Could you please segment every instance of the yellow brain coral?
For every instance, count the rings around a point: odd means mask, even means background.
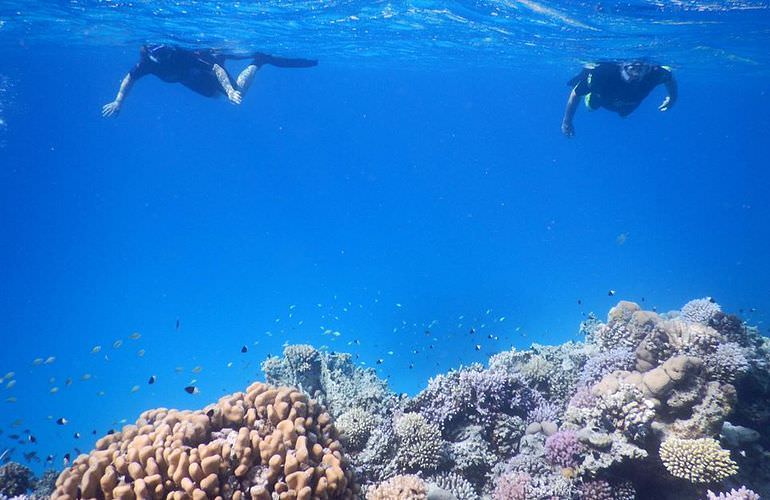
[[[89,455],[81,455],[57,479],[53,500],[73,500],[77,498],[202,500],[206,499],[269,500],[351,499],[357,497],[352,472],[345,461],[331,417],[315,402],[296,390],[254,383],[246,391],[226,396],[203,410],[189,411],[157,409],[144,412],[134,425],[125,426],[121,432],[101,438]]]
[[[667,470],[674,476],[688,480],[694,483],[707,483],[720,481],[738,472],[738,466],[730,457],[729,451],[722,449],[717,441],[711,438],[691,439],[670,438],[662,443],[660,447],[660,457]]]

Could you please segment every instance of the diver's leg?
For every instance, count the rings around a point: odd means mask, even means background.
[[[240,104],[242,99],[241,93],[233,87],[229,75],[223,67],[218,64],[213,64],[212,70],[216,76],[221,86],[231,103],[236,104]]]
[[[259,68],[255,64],[250,64],[239,74],[236,80],[236,85],[243,96],[247,92],[253,80],[256,73]]]

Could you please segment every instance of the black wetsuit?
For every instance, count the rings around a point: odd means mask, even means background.
[[[169,45],[152,45],[143,48],[140,62],[129,72],[133,80],[148,74],[152,74],[169,83],[179,83],[206,97],[213,97],[225,93],[213,69],[214,63],[223,66],[226,57],[209,50],[200,50],[192,51]]]
[[[617,113],[621,116],[627,116],[637,108],[656,86],[671,81],[672,75],[670,70],[661,66],[651,65],[649,71],[640,79],[636,81],[628,81],[623,78],[622,71],[623,65],[619,63],[605,62],[584,70],[578,75],[568,82],[578,96],[588,96],[587,103],[590,108],[595,109],[601,107]]]
[[[215,97],[225,92],[212,66],[216,64],[224,68],[224,64],[227,59],[252,59],[252,63],[259,67],[265,64],[270,64],[281,67],[308,67],[317,65],[317,61],[305,59],[291,59],[275,57],[267,54],[258,53],[247,56],[235,56],[227,55],[211,50],[190,50],[170,45],[151,45],[143,47],[141,54],[141,59],[129,73],[134,80],[148,74],[152,74],[169,83],[180,83],[199,94],[208,97]],[[227,75],[233,85],[232,78]]]

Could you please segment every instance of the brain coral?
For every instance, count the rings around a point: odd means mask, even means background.
[[[398,475],[369,490],[366,496],[366,500],[424,500],[427,496],[427,486],[421,478],[415,475]]]
[[[694,483],[707,483],[720,481],[737,473],[739,467],[730,457],[729,451],[722,449],[717,441],[711,438],[691,439],[669,438],[660,445],[660,457],[665,467],[673,476],[682,478]]]
[[[203,410],[185,411],[158,409],[144,412],[134,425],[125,426],[122,431],[99,439],[90,455],[81,455],[58,478],[52,500],[71,500],[79,498],[147,499],[151,498],[186,499],[311,499],[354,498],[356,489],[330,417],[317,403],[296,390],[254,383],[246,391],[226,396]]]

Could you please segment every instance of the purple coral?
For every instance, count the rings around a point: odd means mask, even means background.
[[[504,474],[498,478],[496,486],[492,496],[492,500],[527,500],[527,488],[530,481],[530,476],[525,473],[515,472],[513,473]]]
[[[761,496],[744,486],[739,489],[731,489],[730,491],[717,494],[709,490],[707,493],[707,500],[760,500]]]
[[[578,386],[590,386],[599,381],[606,375],[617,370],[630,370],[634,365],[636,357],[633,351],[630,347],[615,347],[597,354],[588,359],[584,366],[578,381]]]
[[[584,452],[585,448],[579,441],[575,432],[570,430],[560,431],[547,438],[545,444],[545,454],[546,458],[551,464],[566,468],[574,467],[578,465],[580,455]]]
[[[580,408],[591,408],[596,404],[598,397],[591,392],[590,388],[583,386],[585,387],[578,387],[578,388],[569,401],[568,406]]]
[[[614,500],[613,488],[608,482],[601,480],[594,480],[592,481],[587,481],[578,486],[578,498],[581,500]]]
[[[536,422],[538,423],[546,421],[554,422],[561,421],[562,409],[558,404],[546,401],[542,401],[539,405],[529,412],[527,420],[529,423]]]

